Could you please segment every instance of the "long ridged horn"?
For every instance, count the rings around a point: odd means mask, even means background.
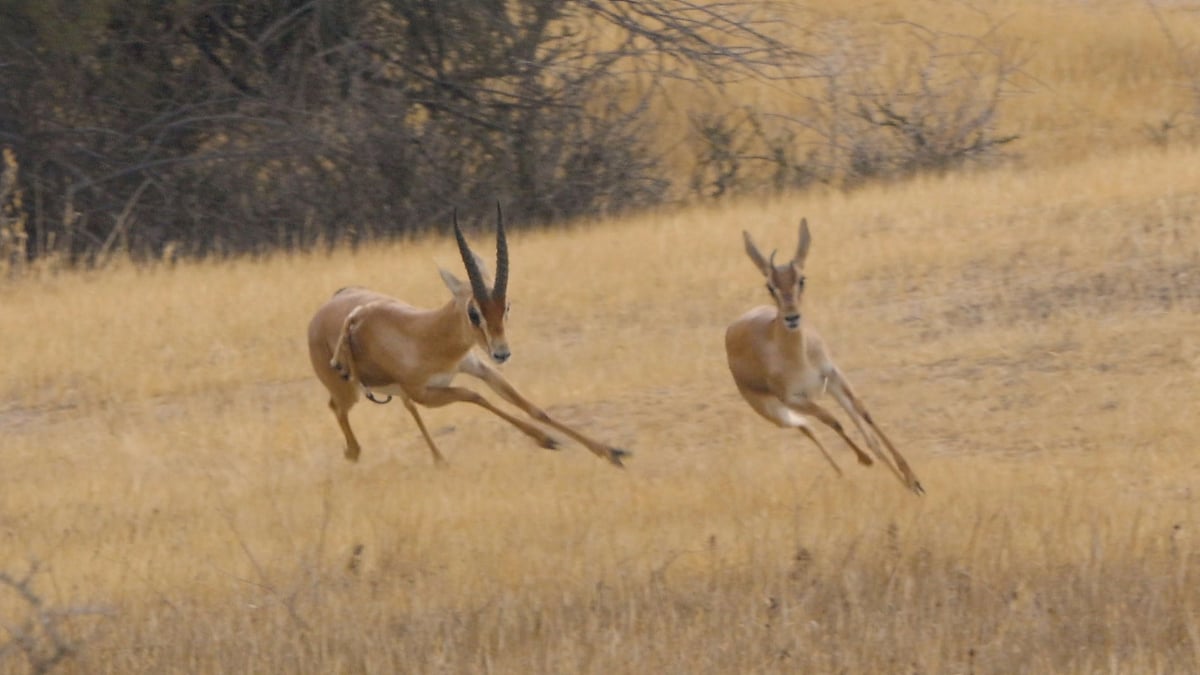
[[[492,295],[496,299],[502,301],[506,296],[506,290],[508,278],[508,250],[501,209],[499,201],[497,201],[497,251],[496,274]]]
[[[490,296],[489,292],[483,280],[481,273],[457,220],[457,210],[454,208],[453,220],[455,235],[463,262],[467,272],[476,301],[480,303],[486,302]]]

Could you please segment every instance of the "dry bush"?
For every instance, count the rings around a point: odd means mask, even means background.
[[[10,276],[18,274],[23,270],[27,257],[27,243],[28,237],[25,225],[26,215],[17,178],[19,167],[15,154],[11,148],[5,147],[0,151],[0,273]]]
[[[1163,37],[1176,58],[1176,67],[1181,86],[1190,96],[1190,105],[1168,110],[1161,118],[1145,123],[1146,133],[1151,142],[1164,147],[1172,142],[1194,142],[1200,135],[1200,44],[1193,40],[1189,42],[1180,37],[1177,24],[1172,26],[1159,3],[1147,0],[1146,5],[1158,24]]]
[[[1004,120],[1004,107],[1015,92],[1025,58],[1006,42],[1001,23],[989,18],[976,35],[933,28],[909,21],[871,22],[816,22],[805,31],[806,55],[803,80],[793,85],[798,104],[783,96],[770,104],[742,105],[732,109],[698,110],[690,114],[697,153],[690,183],[693,193],[714,198],[745,191],[802,189],[816,183],[850,188],[871,180],[905,178],[925,173],[995,165],[1007,157],[1004,146],[1020,138]]]

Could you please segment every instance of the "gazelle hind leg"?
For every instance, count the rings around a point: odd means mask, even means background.
[[[842,471],[835,461],[807,424],[803,424],[797,428],[813,442],[818,448],[821,453],[833,468],[839,478],[844,475]]]
[[[892,443],[873,420],[870,414],[855,394],[842,374],[835,370],[829,379],[829,390],[850,417],[860,432],[866,439],[873,452],[888,466],[902,483],[916,494],[924,494],[924,490],[912,469]],[[889,451],[894,463],[885,458],[875,439],[876,435],[882,441]],[[874,433],[869,433],[863,425],[864,420]]]
[[[330,367],[334,369],[344,381],[358,382],[357,371],[353,351],[352,335],[358,321],[359,312],[367,305],[360,305],[352,310],[345,319],[336,344],[333,350],[333,356],[330,362]]]
[[[796,428],[813,442],[835,471],[840,478],[844,474],[835,461],[812,431],[808,422],[803,413],[784,403],[772,394],[759,392],[739,385],[739,391],[750,406],[764,418],[782,428]]]
[[[333,412],[345,437],[346,445],[344,456],[348,461],[356,462],[361,454],[361,448],[350,426],[348,416],[349,410],[353,403],[353,398],[348,403],[344,400],[340,400],[336,394],[332,394],[328,405]]]
[[[925,491],[916,475],[894,445],[873,420],[869,413],[864,408],[861,413],[866,422],[879,437],[891,453],[900,471],[907,479],[906,483],[912,491],[918,494],[924,494]]]

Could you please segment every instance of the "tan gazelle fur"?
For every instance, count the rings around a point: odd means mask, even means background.
[[[511,355],[506,339],[508,255],[502,216],[497,205],[497,271],[494,285],[486,277],[483,262],[471,251],[455,217],[454,230],[469,282],[465,283],[444,268],[439,271],[453,298],[439,309],[421,309],[373,291],[355,287],[340,290],[315,313],[308,330],[310,356],[314,370],[330,394],[329,404],[346,438],[345,458],[356,462],[361,450],[348,421],[348,414],[362,392],[373,401],[385,404],[393,395],[399,397],[414,418],[437,463],[445,460],[426,428],[416,406],[438,407],[458,402],[473,403],[497,415],[548,449],[557,448],[557,441],[539,426],[505,412],[471,389],[450,384],[459,372],[480,379],[499,395],[534,419],[575,439],[597,455],[620,467],[627,452],[598,442],[558,421],[525,398],[492,367],[470,350],[479,345],[495,363],[504,363]],[[385,399],[376,398],[376,393],[387,395]]]
[[[748,232],[743,232],[746,253],[764,276],[775,306],[760,306],[749,311],[730,325],[726,333],[726,347],[729,367],[740,393],[755,411],[780,427],[797,428],[814,443],[840,476],[841,470],[811,429],[809,418],[813,418],[832,428],[853,450],[861,464],[870,465],[873,461],[848,435],[835,417],[814,400],[827,390],[847,413],[878,459],[888,466],[906,487],[918,494],[925,492],[916,476],[888,438],[879,428],[830,356],[820,335],[802,315],[800,306],[805,286],[804,266],[811,239],[806,219],[801,220],[799,232],[799,244],[792,259],[781,265],[774,264],[775,252],[768,259],[762,256]],[[866,429],[868,425],[890,452],[894,465],[884,456],[875,437]]]

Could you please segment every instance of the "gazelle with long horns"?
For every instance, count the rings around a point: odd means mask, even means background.
[[[889,439],[879,428],[831,357],[820,335],[802,315],[800,306],[805,287],[804,267],[811,239],[806,219],[801,219],[799,231],[799,243],[793,258],[779,266],[775,264],[775,252],[765,259],[747,232],[743,232],[746,253],[765,278],[775,306],[759,306],[747,312],[727,328],[726,347],[728,363],[739,392],[755,411],[780,427],[797,428],[814,443],[840,476],[840,468],[813,432],[809,420],[814,418],[832,429],[853,449],[860,464],[871,465],[873,460],[848,436],[838,419],[814,401],[821,393],[829,392],[845,411],[863,436],[875,456],[890,469],[907,488],[918,494],[925,492],[917,477]],[[875,436],[887,447],[894,464],[882,453]]]
[[[472,252],[454,215],[454,230],[469,282],[465,283],[445,269],[438,269],[453,298],[439,309],[421,309],[379,293],[356,287],[341,289],[317,311],[309,326],[308,334],[311,362],[318,377],[330,393],[329,404],[346,438],[345,458],[356,462],[362,450],[349,424],[348,414],[363,392],[373,402],[384,403],[397,395],[411,414],[438,464],[445,460],[421,419],[417,406],[439,407],[460,401],[485,408],[534,439],[542,448],[555,449],[559,442],[537,425],[509,414],[473,390],[450,384],[458,373],[474,376],[536,421],[563,433],[618,467],[628,452],[596,441],[558,421],[526,399],[491,366],[471,351],[477,345],[496,363],[503,363],[512,355],[505,336],[507,309],[508,253],[502,215],[497,204],[497,264],[494,284],[486,275],[484,262]]]

